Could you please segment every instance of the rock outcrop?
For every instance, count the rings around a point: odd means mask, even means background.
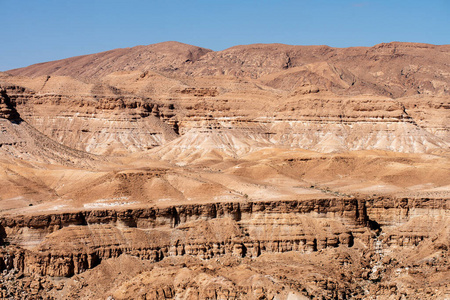
[[[9,97],[9,90],[18,90],[23,91],[23,88],[15,86],[10,86],[5,89],[0,89],[0,128],[1,132],[0,139],[0,152],[4,155],[4,159],[16,158],[41,163],[56,163],[64,165],[91,166],[95,165],[95,157],[87,153],[74,150],[58,143],[38,131],[23,120],[15,108],[16,102]]]
[[[354,199],[330,199],[325,200],[229,203],[178,206],[156,209],[144,209],[117,211],[108,210],[46,215],[6,217],[0,221],[5,245],[0,253],[0,272],[14,272],[29,276],[71,277],[97,267],[105,261],[125,255],[136,257],[144,261],[156,263],[172,257],[195,257],[203,261],[234,258],[257,260],[288,252],[307,257],[318,253],[345,253],[349,249],[366,257],[366,261],[352,267],[362,267],[362,274],[354,286],[363,289],[365,280],[380,282],[381,294],[392,293],[392,288],[383,291],[384,285],[400,288],[391,281],[396,269],[406,267],[401,257],[395,255],[404,248],[433,244],[428,253],[441,256],[433,259],[437,265],[436,274],[445,274],[446,268],[441,268],[443,259],[448,261],[449,231],[435,233],[433,229],[449,225],[448,200],[441,199],[432,203],[427,198],[411,202],[406,199],[371,199],[367,201]],[[330,278],[326,280],[320,292],[309,290],[307,294],[312,295],[335,290],[342,297],[359,294],[345,286],[338,288],[340,279],[329,273]],[[427,217],[428,228],[421,231],[406,229]],[[168,285],[170,296],[158,292],[158,298],[172,298],[178,295],[174,286]],[[348,258],[339,254],[339,265],[350,268],[354,264]],[[232,287],[230,292],[244,295],[255,291]],[[391,213],[386,204],[394,204],[392,208],[397,212]],[[394,264],[385,264],[390,260],[396,260]],[[148,298],[154,292],[146,291]],[[419,265],[408,268],[417,270]],[[382,224],[391,224],[385,228]]]
[[[120,154],[150,149],[176,137],[176,133],[168,120],[171,114],[171,109],[166,105],[147,99],[135,96],[115,94],[109,90],[105,96],[101,90],[87,95],[79,94],[59,94],[49,93],[41,94],[28,89],[5,85],[5,93],[16,106],[23,118],[34,127],[51,138],[71,148],[96,154]],[[48,78],[47,84],[51,83],[52,79]],[[96,87],[88,86],[93,89]]]
[[[8,96],[4,90],[0,90],[0,118],[7,119],[13,121],[20,121],[20,117],[18,113],[11,102],[10,98]]]
[[[261,144],[304,148],[322,152],[337,152],[367,149],[375,149],[411,153],[431,152],[448,148],[448,75],[449,71],[446,61],[448,46],[402,43],[381,44],[370,48],[336,49],[324,46],[251,45],[234,47],[219,52],[172,42],[111,51],[42,64],[9,71],[13,76],[0,76],[1,81],[28,88],[26,92],[10,91],[9,96],[24,119],[49,137],[70,147],[97,154],[121,154],[149,149],[166,144],[187,132],[195,134],[200,139],[211,139],[201,134],[195,129],[216,128],[232,134],[224,139],[239,139],[245,135]],[[247,149],[231,149],[236,153],[247,153]],[[225,141],[217,147],[228,147]]]

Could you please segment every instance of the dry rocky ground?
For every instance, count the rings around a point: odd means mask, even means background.
[[[0,299],[403,299],[450,299],[450,150],[450,47],[407,43],[393,43],[342,49],[319,46],[256,45],[238,46],[217,52],[172,41],[65,59],[0,73]]]

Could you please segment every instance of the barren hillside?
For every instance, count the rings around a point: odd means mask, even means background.
[[[393,42],[370,47],[334,48],[323,46],[293,46],[278,44],[236,46],[219,52],[174,42],[168,42],[64,59],[0,73],[0,299],[445,299],[449,297],[450,200],[450,46]]]

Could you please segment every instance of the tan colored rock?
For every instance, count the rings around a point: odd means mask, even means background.
[[[0,299],[366,299],[445,299],[449,297],[449,181],[448,46],[402,43],[342,49],[319,46],[256,45],[238,46],[218,52],[172,42],[121,49],[32,66],[0,74]]]

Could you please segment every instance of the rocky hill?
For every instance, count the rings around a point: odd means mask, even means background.
[[[216,52],[202,48],[174,42],[168,42],[152,45],[121,49],[45,63],[8,71],[9,74],[35,77],[44,75],[57,76],[69,76],[85,80],[98,79],[118,71],[154,71],[170,77],[204,77],[223,75],[238,78],[247,78],[259,79],[271,87],[291,91],[302,84],[315,85],[321,88],[344,94],[353,93],[359,94],[368,92],[397,98],[402,96],[421,94],[449,95],[448,82],[450,70],[449,59],[450,45],[439,46],[426,44],[402,43],[396,42],[377,45],[373,47],[333,48],[326,46],[293,46],[278,44],[259,44],[233,47],[225,50]]]
[[[334,48],[325,46],[249,45],[215,51],[174,42],[114,50],[0,72],[0,298],[7,299],[449,299],[450,197],[450,46],[393,42],[372,47]]]
[[[26,68],[9,71],[0,77],[0,82],[26,87],[25,91],[9,95],[24,119],[48,136],[70,147],[98,154],[141,151],[165,144],[188,132],[199,143],[203,138],[204,128],[231,129],[207,134],[220,135],[212,140],[223,140],[222,134],[229,136],[238,135],[243,144],[252,144],[296,147],[324,152],[372,149],[417,153],[447,149],[449,141],[448,86],[450,70],[448,62],[449,47],[420,44],[398,43],[383,44],[368,48],[337,49],[321,46],[256,45],[234,47],[218,52],[178,43],[170,42],[123,49],[30,66]],[[229,148],[230,153],[243,153],[252,148],[232,149],[239,146],[216,145],[216,148]]]
[[[56,164],[81,167],[93,166],[96,159],[93,155],[72,149],[54,141],[32,127],[23,120],[8,95],[10,90],[21,90],[21,88],[16,86],[10,86],[5,89],[0,89],[0,126],[2,134],[0,136],[0,153],[2,153],[2,159],[18,158],[31,162],[39,163]]]

